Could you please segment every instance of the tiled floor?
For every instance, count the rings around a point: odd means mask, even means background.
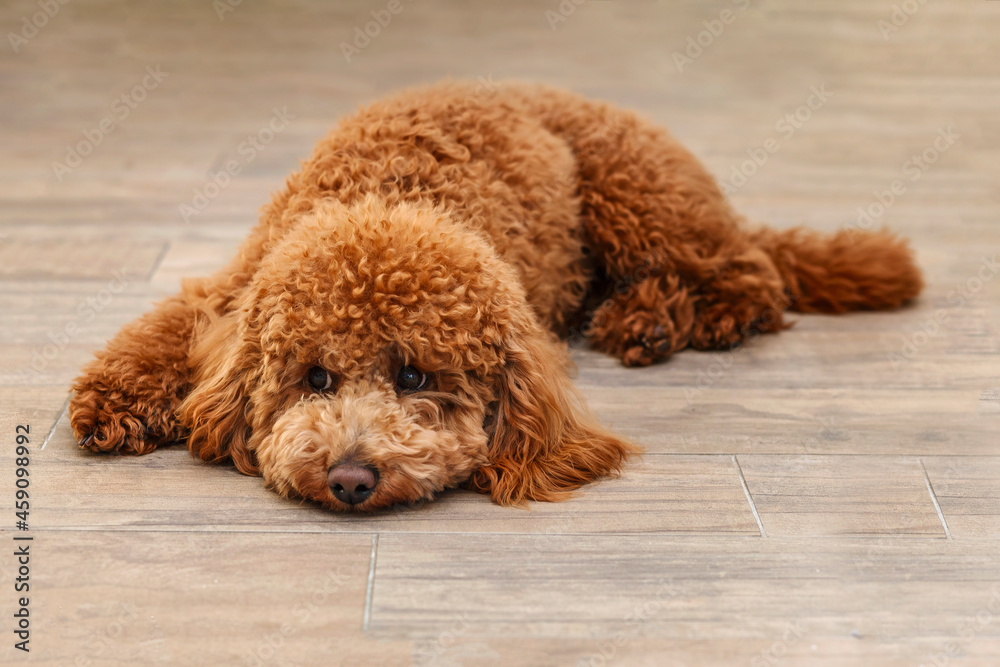
[[[13,430],[20,423],[31,427],[31,653],[12,647],[17,562],[0,556],[0,663],[55,665],[942,665],[1000,665],[1000,267],[1000,130],[1000,2],[793,1],[464,3],[429,0],[332,6],[321,2],[50,3],[24,0],[0,8],[8,43],[0,61],[0,202],[0,490],[4,551],[15,542]],[[883,222],[912,239],[929,285],[919,304],[898,312],[837,317],[802,316],[794,329],[731,353],[684,352],[662,366],[631,371],[596,353],[576,349],[580,386],[598,417],[648,449],[620,478],[593,485],[566,503],[507,510],[468,492],[449,492],[437,502],[366,518],[340,516],[282,499],[229,468],[200,465],[178,448],[124,460],[83,455],[75,446],[65,415],[68,388],[80,367],[119,327],[177,288],[182,277],[210,272],[225,263],[265,202],[339,115],[393,89],[448,76],[490,81],[508,78],[543,80],[633,107],[673,129],[732,191],[734,205],[754,220],[828,230]],[[748,163],[769,138],[779,146],[763,164]],[[232,159],[241,171],[221,186],[217,172]],[[276,114],[288,119],[279,132],[262,132]]]

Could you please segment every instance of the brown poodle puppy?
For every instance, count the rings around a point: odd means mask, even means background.
[[[704,167],[668,134],[627,111],[546,87],[511,84],[485,91],[472,85],[449,83],[403,93],[343,120],[263,211],[260,221],[231,264],[213,277],[186,282],[182,291],[122,330],[76,380],[70,422],[83,447],[96,451],[140,454],[185,438],[192,453],[207,461],[231,460],[245,474],[260,474],[280,494],[314,500],[329,508],[369,510],[422,499],[463,484],[505,504],[561,499],[584,483],[615,472],[637,448],[604,429],[590,416],[569,381],[567,352],[556,336],[579,335],[631,366],[652,364],[683,348],[726,349],[759,332],[782,330],[784,310],[835,312],[896,307],[918,295],[923,283],[905,244],[885,233],[819,235],[804,230],[747,229]]]

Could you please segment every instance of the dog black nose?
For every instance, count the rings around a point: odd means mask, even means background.
[[[370,466],[363,466],[353,463],[342,463],[331,467],[328,473],[328,484],[335,497],[340,501],[349,505],[356,505],[370,497],[379,481],[379,474],[377,468]]]

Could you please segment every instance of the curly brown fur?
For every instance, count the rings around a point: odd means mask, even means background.
[[[570,382],[568,356],[556,336],[584,330],[594,346],[633,366],[652,364],[689,345],[702,350],[731,346],[753,333],[783,329],[785,309],[825,311],[896,307],[919,294],[922,280],[904,243],[884,233],[824,236],[802,230],[747,229],[701,164],[669,135],[629,112],[550,88],[511,84],[485,93],[467,84],[448,83],[400,94],[343,120],[263,211],[260,221],[229,267],[210,278],[185,283],[182,292],[121,331],[75,383],[70,415],[75,434],[89,450],[140,454],[185,437],[192,453],[207,461],[230,461],[245,474],[261,474],[277,492],[339,509],[369,510],[417,500],[462,483],[504,504],[560,499],[586,482],[616,472],[637,447],[605,430],[591,417]]]

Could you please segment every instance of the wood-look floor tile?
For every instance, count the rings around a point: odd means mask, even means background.
[[[767,536],[895,535],[917,535],[929,537],[945,537],[944,528],[938,516],[918,459],[912,457],[739,455],[738,459]]]
[[[321,655],[338,655],[336,664],[377,664],[408,665],[411,651],[407,643],[364,638],[362,629],[372,545],[371,535],[283,535],[252,533],[217,534],[166,532],[111,533],[34,531],[31,543],[31,665],[134,665],[257,664],[312,664]]]
[[[618,632],[637,638],[671,638],[712,637],[720,639],[778,640],[791,624],[798,624],[807,643],[851,638],[904,644],[914,638],[959,637],[962,622],[981,612],[1000,611],[1000,587],[995,574],[1000,563],[995,540],[967,542],[959,548],[953,541],[912,538],[770,538],[647,536],[481,536],[471,542],[461,535],[399,534],[380,537],[370,629],[377,635],[429,639],[459,623],[468,637],[529,634],[536,637],[578,637],[584,645],[597,649],[601,638],[614,638]],[[976,632],[975,640],[1000,640],[1000,627],[988,622]]]
[[[527,510],[494,505],[487,496],[460,490],[448,491],[435,501],[364,516],[345,515],[280,497],[265,488],[262,479],[239,474],[232,467],[204,464],[193,459],[182,447],[174,446],[140,457],[103,456],[78,450],[66,419],[61,420],[44,452],[35,460],[38,520],[48,528],[199,530],[239,530],[343,532],[441,532],[555,534],[572,533],[720,533],[758,535],[758,529],[730,456],[647,456],[628,465],[622,476],[586,486],[572,499],[559,503],[532,503]]]
[[[971,538],[992,538],[1000,535],[1000,457],[961,456],[922,457],[930,481],[952,536],[956,539]]]

